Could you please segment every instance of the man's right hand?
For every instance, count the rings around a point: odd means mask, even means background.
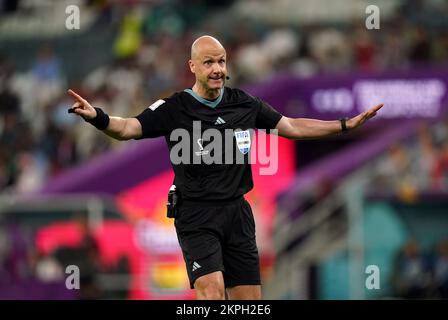
[[[97,113],[95,109],[89,104],[87,100],[86,100],[72,90],[70,88],[67,93],[74,98],[75,102],[72,106],[72,108],[68,111],[74,113],[82,117],[86,120],[90,120],[96,117]]]

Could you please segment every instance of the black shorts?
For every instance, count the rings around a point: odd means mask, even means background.
[[[251,207],[242,196],[240,199],[224,203],[183,203],[179,208],[175,223],[178,240],[183,253],[191,288],[193,289],[195,280],[204,275],[217,271],[223,271],[225,288],[241,285],[260,285],[260,266],[255,234],[255,223]]]

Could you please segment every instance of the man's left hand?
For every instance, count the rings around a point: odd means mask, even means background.
[[[348,120],[347,121],[347,128],[350,130],[355,129],[365,123],[366,121],[375,116],[378,111],[382,108],[384,104],[379,104],[374,107],[360,114],[355,117]]]

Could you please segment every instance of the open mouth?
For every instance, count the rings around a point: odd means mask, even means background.
[[[214,80],[216,81],[224,79],[223,78],[223,76],[212,76],[214,77],[209,77],[209,79]]]

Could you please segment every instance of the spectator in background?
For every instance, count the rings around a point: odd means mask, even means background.
[[[18,96],[11,90],[10,85],[10,79],[14,72],[13,68],[11,64],[7,58],[0,55],[0,123],[5,120],[1,118],[7,117],[5,116],[12,114],[17,116],[20,115],[20,100]],[[0,133],[2,130],[0,127]]]
[[[396,194],[405,200],[411,200],[415,197],[416,185],[415,178],[413,174],[411,158],[408,151],[404,145],[396,144],[390,147],[385,159],[379,163],[377,170],[376,168],[377,176],[375,182],[377,189],[386,192],[391,192]]]
[[[7,284],[9,280],[11,277],[10,272],[7,267],[7,261],[9,254],[11,250],[11,242],[5,226],[1,225],[0,226],[0,285],[5,284]]]
[[[434,58],[435,62],[442,65],[447,63],[448,59],[448,31],[443,31],[437,36],[436,37],[434,43]]]
[[[125,255],[123,255],[118,258],[116,262],[105,270],[105,273],[110,275],[113,277],[119,277],[116,281],[116,289],[112,291],[112,289],[107,295],[107,299],[119,299],[123,300],[128,298],[130,285],[130,275],[131,271],[129,258]]]
[[[390,27],[391,30],[383,34],[384,38],[382,39],[382,43],[380,48],[381,52],[378,56],[378,66],[380,70],[400,69],[408,67],[407,50],[406,41],[403,36],[403,32],[398,26],[394,25]]]
[[[99,299],[103,294],[97,283],[97,276],[102,268],[100,258],[100,249],[92,228],[86,216],[81,215],[76,218],[82,237],[81,241],[77,248],[78,251],[81,257],[83,257],[79,264],[80,270],[83,270],[80,279],[81,299]]]
[[[48,167],[48,164],[45,157],[44,157],[39,153],[34,153],[26,151],[23,151],[18,154],[17,160],[18,162],[18,171],[17,182],[15,190],[19,193],[28,193],[37,190],[43,183],[45,181]]]
[[[448,191],[448,140],[445,140],[441,146],[439,153],[439,155],[436,160],[435,163],[432,174],[433,180],[433,189],[440,191]]]
[[[10,186],[14,183],[13,177],[13,173],[8,162],[7,157],[4,152],[0,151],[0,190],[3,190]]]
[[[310,41],[310,49],[313,57],[318,63],[322,71],[329,72],[335,72],[345,70],[350,67],[352,56],[351,44],[350,42],[342,31],[335,29],[322,29],[314,34]]]
[[[47,44],[41,47],[38,52],[36,60],[32,68],[32,73],[38,81],[59,81],[62,76],[61,67],[59,59],[55,56],[53,50],[51,46]]]
[[[434,288],[436,291],[436,297],[444,299],[448,299],[448,239],[443,239],[445,240],[440,241],[437,247],[437,251],[433,267],[433,274]]]
[[[88,221],[84,214],[79,214],[74,217],[75,223],[77,223],[81,238],[79,243],[74,247],[59,247],[53,254],[59,264],[63,266],[74,265],[78,266],[80,271],[80,286],[79,297],[83,300],[98,299],[102,298],[103,293],[97,282],[98,275],[102,270],[99,247],[96,239],[88,223]]]
[[[60,60],[55,55],[52,47],[47,44],[40,48],[37,54],[36,60],[31,70],[31,74],[35,82],[34,92],[37,98],[37,102],[40,108],[46,107],[52,100],[57,98],[60,94],[62,89],[65,85],[65,80],[62,69]]]
[[[393,284],[396,296],[408,299],[421,299],[429,297],[431,281],[430,268],[430,261],[421,251],[420,246],[415,239],[413,239],[408,241],[397,255],[393,273]]]
[[[20,100],[16,94],[12,92],[9,83],[11,77],[13,72],[13,69],[9,61],[4,57],[0,55],[0,191],[1,191],[13,185],[16,180],[16,173],[14,159],[17,152],[17,146],[20,135],[22,135],[26,132],[16,129],[20,128]]]
[[[136,7],[132,7],[124,17],[121,23],[120,29],[114,45],[114,55],[119,58],[127,58],[132,57],[136,55],[141,45],[142,41],[142,36],[141,32],[143,21],[143,12]]]
[[[286,28],[282,29],[272,30],[263,40],[261,47],[270,62],[270,64],[272,67],[271,74],[275,69],[275,72],[286,72],[293,61],[298,51],[299,42],[297,35],[293,30]]]
[[[429,63],[431,59],[431,42],[428,33],[422,28],[417,28],[415,35],[415,39],[410,49],[410,58],[411,62],[415,65],[425,65]]]
[[[418,130],[418,148],[414,149],[418,154],[416,155],[417,161],[417,167],[415,171],[416,181],[418,185],[418,190],[429,190],[432,184],[431,180],[431,176],[434,165],[436,161],[437,155],[437,151],[436,147],[433,142],[431,132],[427,123],[422,123]]]
[[[20,103],[19,99],[17,95],[10,91],[7,84],[7,75],[1,73],[0,69],[0,116],[4,117],[9,114],[13,114],[18,115],[20,114]]]
[[[357,68],[363,71],[374,71],[376,66],[376,56],[377,50],[371,37],[371,32],[363,28],[359,28],[355,33],[353,44],[353,49],[355,64]]]

